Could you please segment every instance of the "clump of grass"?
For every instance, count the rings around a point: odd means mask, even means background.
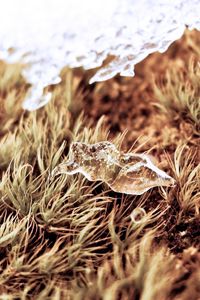
[[[1,131],[1,135],[10,131],[14,129],[16,124],[17,124],[21,114],[22,114],[21,104],[24,97],[27,89],[27,85],[23,79],[21,75],[22,68],[19,64],[7,65],[0,61],[0,79],[1,77],[0,84],[0,111]]]
[[[199,209],[200,205],[200,166],[198,162],[198,158],[196,157],[197,153],[190,150],[190,148],[186,145],[179,145],[176,150],[174,154],[174,161],[169,161],[172,169],[173,175],[176,181],[176,185],[172,191],[163,191],[163,196],[170,204],[174,196],[179,206],[180,213],[178,220],[182,219],[181,218],[182,214],[188,214],[192,217],[199,217],[200,213]]]
[[[84,99],[87,94],[83,78],[66,69],[62,73],[63,82],[60,86],[50,88],[53,94],[53,99],[47,106],[35,112],[28,113],[21,110],[20,105],[26,93],[27,87],[20,75],[20,68],[0,66],[0,70],[3,79],[0,84],[1,127],[0,132],[0,248],[1,252],[0,265],[0,299],[46,299],[105,300],[126,299],[159,300],[190,299],[192,294],[198,299],[199,287],[199,253],[197,249],[197,238],[193,239],[199,214],[199,169],[196,143],[198,134],[199,108],[197,101],[199,88],[199,66],[194,63],[190,63],[188,75],[184,69],[178,76],[173,70],[159,91],[162,118],[171,120],[165,124],[170,139],[165,144],[171,143],[171,130],[186,118],[194,130],[186,147],[178,146],[183,144],[182,138],[174,143],[175,151],[165,149],[168,155],[162,154],[163,167],[176,179],[177,185],[171,189],[155,189],[141,196],[126,196],[113,192],[100,182],[90,184],[81,174],[72,176],[63,175],[56,177],[53,182],[49,182],[49,175],[52,169],[68,157],[70,142],[79,141],[89,143],[110,140],[119,148],[123,148],[126,131],[110,135],[110,128],[106,123],[106,117],[102,116],[95,125],[92,119],[88,120],[84,113]],[[184,237],[175,230],[180,225],[184,227],[193,224],[187,244],[194,246],[186,250],[183,243]],[[141,206],[146,212],[140,222],[134,223],[130,217],[133,210]],[[139,139],[143,133],[138,126],[136,131],[138,140],[135,150],[142,151],[144,143]],[[155,149],[157,140],[149,139],[148,148]],[[171,233],[180,238],[172,243],[169,237]],[[182,245],[181,251],[177,250],[177,241]],[[153,130],[160,130],[158,122]],[[113,92],[112,101],[114,101],[117,92]],[[135,140],[131,140],[130,149],[134,144]],[[166,130],[161,137],[164,141]]]
[[[87,287],[77,289],[77,293],[74,299],[81,299],[85,300],[98,299],[108,300],[123,299],[141,299],[145,300],[158,299],[164,299],[162,300],[172,299],[172,293],[176,294],[175,289],[178,285],[176,282],[180,284],[185,284],[181,278],[184,269],[182,265],[177,268],[179,261],[163,247],[157,249],[152,241],[153,237],[153,232],[150,233],[145,235],[139,243],[135,243],[122,252],[119,248],[115,247],[110,259],[105,261],[98,270],[96,275],[89,269],[87,273]],[[186,294],[188,295],[189,290]]]
[[[156,86],[154,86],[154,90],[156,97],[159,101],[157,105],[161,110],[164,113],[174,122],[179,122],[184,119],[186,122],[190,122],[194,125],[195,133],[199,135],[200,113],[200,82],[200,64],[195,59],[191,59],[188,67],[184,69],[179,67],[175,65],[174,67],[167,71],[163,79],[158,81]]]

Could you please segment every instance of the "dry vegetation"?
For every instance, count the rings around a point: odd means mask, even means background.
[[[31,113],[22,111],[21,104],[28,87],[20,75],[20,66],[10,66],[0,63],[0,175],[0,299],[11,300],[17,299],[56,300],[64,299],[85,300],[188,300],[200,300],[200,163],[200,55],[199,48],[200,34],[196,32],[186,32],[185,36],[173,45],[164,55],[154,54],[136,67],[136,78],[116,78],[110,81],[89,86],[87,82],[88,74],[84,74],[79,70],[72,71],[65,69],[62,73],[63,83],[50,89],[53,91],[53,100],[46,107]],[[59,176],[52,182],[48,182],[49,172],[68,155],[69,146],[72,141],[96,142],[110,139],[117,147],[138,152],[147,151],[156,157],[161,167],[176,179],[177,183],[175,187],[166,189],[154,189],[141,196],[127,196],[113,192],[100,182],[91,184],[82,175],[66,176]],[[140,222],[134,223],[130,216],[135,207],[143,207],[146,213]]]

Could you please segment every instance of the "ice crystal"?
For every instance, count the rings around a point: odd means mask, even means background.
[[[69,155],[69,161],[60,164],[52,171],[51,178],[59,174],[64,173],[70,175],[78,173],[82,173],[89,181],[101,181],[106,183],[112,190],[116,192],[136,195],[140,195],[152,188],[158,186],[171,186],[175,183],[174,179],[161,170],[156,166],[153,163],[148,155],[144,154],[125,153],[118,151],[114,144],[107,141],[94,144],[88,144],[80,142],[75,142],[71,144]]]
[[[134,65],[145,58],[148,54],[157,51],[164,52],[169,45],[183,34],[186,25],[191,29],[200,29],[200,0],[157,0],[108,0],[95,1],[91,0],[51,0],[47,1],[33,0],[13,0],[2,1],[1,3],[0,18],[1,22],[0,31],[0,58],[10,63],[21,62],[24,67],[23,76],[32,86],[24,103],[24,108],[34,110],[46,104],[51,98],[51,94],[43,95],[43,90],[46,86],[59,83],[61,79],[59,75],[64,66],[75,67],[82,67],[86,69],[101,67],[104,61],[109,55],[114,59],[107,65],[99,69],[90,82],[106,80],[119,73],[124,76],[134,76]]]

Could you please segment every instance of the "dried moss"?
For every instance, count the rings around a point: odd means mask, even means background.
[[[199,209],[200,202],[199,135],[199,75],[198,66],[199,54],[197,45],[200,38],[198,32],[186,33],[185,37],[171,47],[165,55],[153,54],[137,67],[135,79],[116,78],[106,82],[88,86],[87,75],[78,70],[73,72],[66,69],[62,71],[63,83],[56,87],[51,87],[54,99],[45,108],[29,113],[22,111],[21,106],[27,87],[20,75],[19,66],[6,66],[1,62],[0,69],[1,76],[0,85],[0,172],[1,176],[0,189],[0,299],[104,299],[136,299],[149,300],[196,299],[200,298],[199,283],[199,248],[200,244]],[[159,160],[162,168],[177,179],[177,185],[171,189],[155,189],[141,196],[126,196],[112,192],[108,187],[100,183],[92,184],[80,175],[72,176],[61,175],[53,182],[49,182],[49,172],[68,155],[69,146],[72,141],[95,142],[109,139],[118,147],[150,152]],[[137,207],[143,207],[147,213],[140,223],[133,223],[130,214]],[[162,82],[161,86],[155,87],[154,82]]]

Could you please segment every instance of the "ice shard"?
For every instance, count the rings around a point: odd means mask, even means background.
[[[51,176],[52,180],[57,175],[64,173],[70,175],[78,173],[82,173],[89,181],[101,181],[106,183],[113,191],[121,193],[136,195],[140,195],[152,188],[158,186],[172,186],[176,183],[174,179],[156,166],[148,155],[144,154],[125,153],[118,151],[114,144],[107,141],[94,144],[88,144],[80,142],[75,142],[71,144],[68,161],[60,164],[52,171]]]
[[[91,82],[109,79],[119,73],[124,76],[134,76],[134,65],[141,61],[150,53],[157,51],[164,52],[172,42],[181,37],[186,26],[190,29],[200,29],[200,0],[157,0],[108,0],[84,0],[50,0],[46,1],[34,0],[10,0],[0,1],[0,59],[10,63],[20,62],[24,65],[23,76],[31,86],[24,104],[24,109],[34,110],[44,105],[51,99],[51,94],[43,95],[43,89],[49,85],[60,83],[60,72],[64,66],[75,67],[82,67],[86,69],[101,67],[93,77]],[[114,58],[102,68],[103,62],[109,56]]]

